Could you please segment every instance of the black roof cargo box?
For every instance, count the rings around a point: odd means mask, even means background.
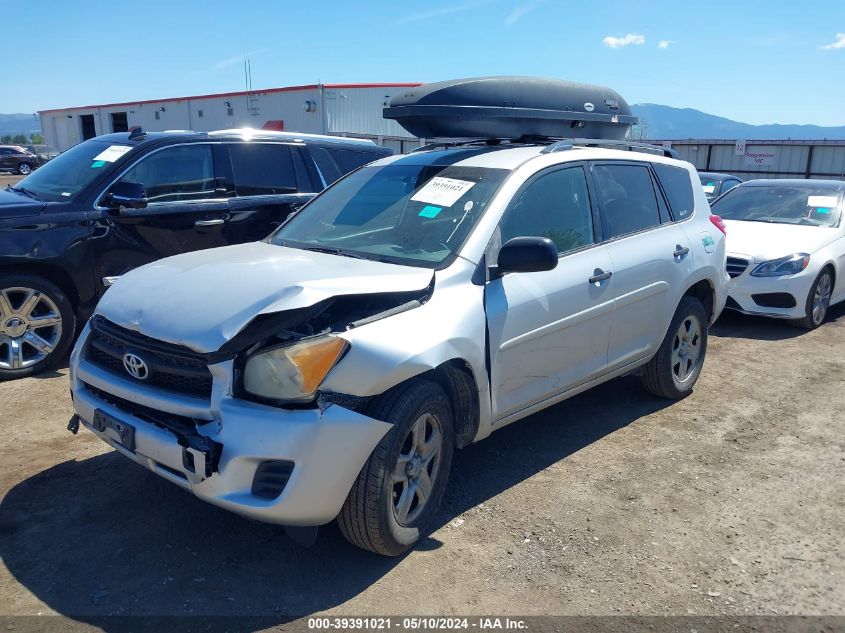
[[[391,99],[390,106],[384,109],[383,118],[393,119],[416,137],[487,138],[512,139],[527,137],[569,138],[576,137],[623,140],[631,126],[637,122],[625,100],[614,90],[602,86],[550,79],[527,77],[481,77],[436,82],[409,89]]]

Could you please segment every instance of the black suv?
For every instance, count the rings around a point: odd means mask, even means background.
[[[63,358],[72,343],[78,325],[88,319],[96,303],[115,278],[140,265],[177,253],[264,239],[294,211],[335,180],[362,165],[392,153],[370,141],[336,137],[244,130],[205,133],[183,132],[147,133],[138,130],[101,136],[67,150],[15,185],[0,191],[0,380],[20,377],[46,369]]]
[[[23,175],[28,175],[42,163],[37,156],[21,147],[10,145],[0,145],[0,170]]]

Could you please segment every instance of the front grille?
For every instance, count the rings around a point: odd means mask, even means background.
[[[741,258],[728,256],[726,264],[726,269],[730,277],[734,278],[739,276],[747,269],[750,264],[749,260]]]
[[[181,434],[195,433],[197,424],[207,424],[209,420],[201,420],[165,412],[132,402],[106,392],[87,383],[83,383],[85,388],[101,400],[144,421],[165,429]]]
[[[136,354],[144,360],[149,369],[149,377],[141,382],[172,392],[207,398],[211,396],[212,378],[204,356],[184,347],[160,341],[121,327],[99,315],[95,315],[91,321],[91,331],[85,351],[85,358],[95,365],[125,378],[133,377],[124,369],[123,357],[128,351]]]

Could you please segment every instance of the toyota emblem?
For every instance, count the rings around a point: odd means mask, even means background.
[[[123,365],[126,371],[134,378],[140,380],[145,380],[149,377],[150,373],[149,369],[145,361],[139,356],[133,353],[129,352],[123,355]]]

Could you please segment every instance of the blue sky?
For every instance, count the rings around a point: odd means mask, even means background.
[[[543,76],[606,84],[619,91],[630,103],[649,102],[696,109],[750,123],[808,123],[845,126],[845,0],[696,1],[688,0],[434,0],[413,3],[394,0],[351,1],[159,1],[99,3],[46,0],[32,5],[2,0],[6,59],[0,71],[0,112],[28,112],[49,108],[239,90],[244,88],[242,62],[245,52],[251,56],[254,88],[314,83],[431,81],[478,75],[511,74]]]

